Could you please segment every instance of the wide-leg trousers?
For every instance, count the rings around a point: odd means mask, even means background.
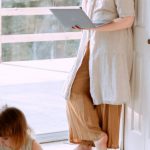
[[[90,87],[89,66],[89,44],[88,42],[86,53],[84,58],[82,64],[77,73],[71,89],[71,93],[70,100],[67,101],[67,114],[69,129],[69,140],[71,143],[75,143],[89,145],[94,146],[93,140],[94,141],[95,141],[99,139],[102,132],[102,131],[107,133],[108,137],[108,148],[119,148],[119,139],[120,121],[121,111],[122,105],[112,105],[106,104],[94,105],[92,101],[92,98],[90,94]]]

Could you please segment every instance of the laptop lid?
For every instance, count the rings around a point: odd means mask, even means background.
[[[92,28],[96,26],[93,22],[92,24],[92,22],[86,14],[82,9],[81,7],[68,7],[70,8],[62,7],[59,7],[55,8],[51,8],[50,10],[56,18],[60,21],[63,26],[71,28],[76,25],[82,28]]]

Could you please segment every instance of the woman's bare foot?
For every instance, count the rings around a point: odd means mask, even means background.
[[[85,145],[81,144],[80,144],[73,150],[92,150],[92,147],[90,146]]]
[[[106,133],[102,132],[99,140],[95,141],[94,142],[95,146],[97,150],[107,150],[107,143],[108,137]]]

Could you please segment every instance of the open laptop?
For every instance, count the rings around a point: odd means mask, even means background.
[[[100,24],[94,24],[82,9],[81,7],[68,7],[70,8],[64,7],[59,7],[55,8],[50,8],[50,10],[56,18],[60,21],[63,26],[71,28],[76,25],[82,28],[93,28],[97,26],[104,25],[104,23]],[[105,24],[108,23],[107,21]]]

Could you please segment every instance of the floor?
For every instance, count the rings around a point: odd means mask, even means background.
[[[68,141],[63,141],[59,142],[55,142],[43,144],[42,145],[43,150],[73,150],[76,146],[76,145],[68,143]]]
[[[55,142],[43,144],[42,145],[43,150],[72,150],[77,146],[75,144],[71,144],[67,142],[69,141],[61,141],[59,142]],[[96,150],[93,146],[92,150]],[[114,150],[114,149],[108,149],[110,150]],[[119,150],[120,149],[116,149],[115,150]]]

